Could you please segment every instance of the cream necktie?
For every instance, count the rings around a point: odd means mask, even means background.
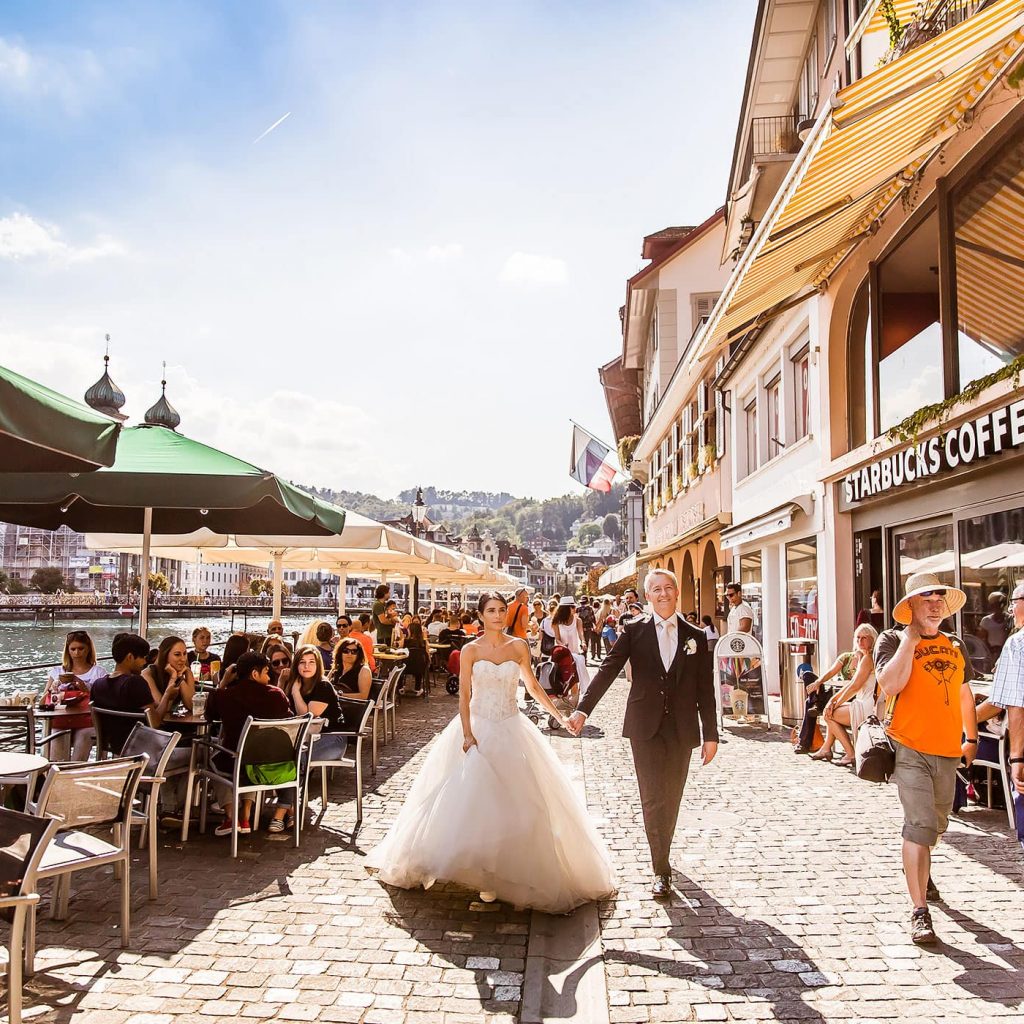
[[[664,667],[666,671],[670,669],[676,653],[676,624],[674,620],[667,620],[658,623],[659,637],[659,647]]]

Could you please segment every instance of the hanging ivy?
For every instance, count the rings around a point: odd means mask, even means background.
[[[893,0],[880,0],[879,11],[888,26],[890,49],[895,50],[902,38],[906,28],[901,23],[895,9]]]
[[[933,422],[940,428],[956,406],[973,402],[986,390],[999,382],[1010,379],[1016,389],[1024,372],[1024,354],[990,374],[972,381],[958,394],[941,402],[923,406],[887,431],[885,436],[892,442],[916,442],[921,432]]]

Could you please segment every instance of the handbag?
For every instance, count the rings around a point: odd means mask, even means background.
[[[863,722],[858,731],[855,742],[855,771],[858,778],[878,783],[887,782],[893,773],[895,766],[895,750],[882,724],[875,715],[871,715]]]

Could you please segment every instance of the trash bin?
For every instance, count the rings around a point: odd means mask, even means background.
[[[801,665],[809,664],[813,671],[817,672],[817,641],[809,638],[786,638],[779,641],[779,674],[780,680],[783,724],[797,727],[802,720],[805,701],[805,690],[798,671]]]

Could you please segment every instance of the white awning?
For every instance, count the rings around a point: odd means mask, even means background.
[[[637,572],[637,558],[635,552],[624,559],[608,568],[599,578],[598,587],[601,592],[629,577]]]
[[[767,514],[722,532],[721,537],[721,546],[723,550],[734,549],[746,543],[784,532],[792,526],[795,516],[801,512],[808,514],[813,506],[813,496],[808,495],[791,502]]]

